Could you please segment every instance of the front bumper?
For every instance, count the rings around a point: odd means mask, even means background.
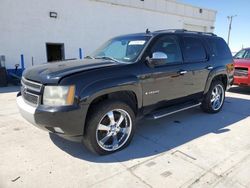
[[[234,85],[245,86],[250,86],[250,75],[247,76],[249,77],[234,76]]]
[[[74,137],[80,137],[84,134],[84,129],[85,119],[87,111],[87,106],[84,105],[80,106],[76,106],[54,107],[48,107],[41,105],[35,107],[25,102],[23,98],[19,92],[16,99],[17,105],[22,116],[29,122],[39,128],[56,134],[74,141]]]
[[[228,91],[232,86],[234,81],[234,77],[232,76],[231,76],[228,78],[228,82],[226,90]]]

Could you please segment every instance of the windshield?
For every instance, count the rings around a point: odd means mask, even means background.
[[[117,62],[126,63],[132,63],[136,61],[136,60],[139,56],[147,43],[150,37],[148,36],[133,36],[131,37],[118,37],[110,40],[103,45],[90,56],[87,56],[97,59],[99,58],[104,59],[112,60]]]
[[[250,49],[244,49],[240,51],[233,57],[236,59],[250,59]]]

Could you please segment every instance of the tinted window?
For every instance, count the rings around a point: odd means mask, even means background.
[[[168,58],[166,62],[167,63],[174,63],[181,62],[182,60],[182,58],[180,48],[177,40],[176,37],[172,36],[165,36],[160,38],[153,44],[153,45],[151,49],[151,57],[154,52],[162,52],[166,54]]]
[[[184,37],[183,40],[183,54],[185,62],[193,62],[202,61],[206,59],[206,52],[202,43],[198,38],[188,37]]]
[[[207,40],[212,52],[212,56],[216,58],[222,59],[227,58],[232,58],[232,55],[230,50],[228,46],[224,40],[220,38],[208,38]]]

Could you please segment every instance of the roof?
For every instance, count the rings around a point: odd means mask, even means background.
[[[191,31],[183,29],[169,29],[167,30],[162,30],[154,31],[153,33],[159,34],[160,33],[177,33],[184,34],[182,33],[189,34],[193,34],[212,36],[218,36],[213,33],[207,32],[205,32]]]
[[[211,36],[218,36],[213,33],[203,32],[194,31],[190,31],[182,29],[169,29],[165,30],[160,30],[151,32],[147,30],[146,32],[142,33],[137,33],[125,35],[119,36],[120,37],[140,37],[138,36],[143,37],[148,37],[155,36],[161,34],[166,34],[170,33],[179,34],[192,34],[196,35]]]

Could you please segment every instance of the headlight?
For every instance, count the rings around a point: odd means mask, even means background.
[[[43,97],[43,103],[44,105],[55,106],[63,106],[72,105],[74,101],[75,91],[75,86],[73,85],[71,86],[45,86]]]

